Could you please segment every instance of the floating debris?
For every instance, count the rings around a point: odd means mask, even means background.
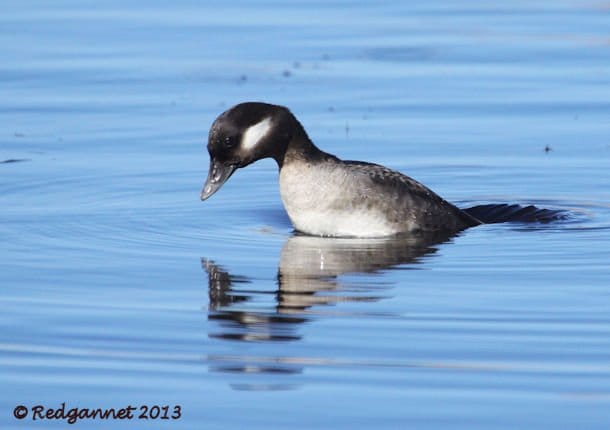
[[[21,162],[31,161],[31,159],[5,159],[7,160],[0,161],[0,164],[5,164]]]

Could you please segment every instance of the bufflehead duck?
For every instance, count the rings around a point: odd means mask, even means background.
[[[236,105],[220,115],[211,126],[207,147],[210,155],[209,173],[200,197],[204,201],[217,191],[237,169],[264,158],[272,158],[278,163],[281,200],[295,229],[308,235],[343,237],[382,237],[401,233],[432,232],[452,233],[481,224],[479,220],[446,201],[426,187],[408,176],[380,165],[357,161],[344,161],[317,148],[309,138],[302,125],[288,109],[282,106],[256,102],[247,102]]]

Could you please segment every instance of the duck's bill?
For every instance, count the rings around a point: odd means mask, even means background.
[[[208,176],[200,195],[202,201],[208,198],[221,188],[224,183],[226,182],[236,169],[238,165],[232,164],[228,164],[219,162],[211,158]]]

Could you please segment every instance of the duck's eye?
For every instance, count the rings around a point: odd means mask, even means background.
[[[227,148],[232,148],[238,145],[238,140],[236,136],[228,136],[224,138],[224,143]]]

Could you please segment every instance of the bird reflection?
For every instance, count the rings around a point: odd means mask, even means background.
[[[281,313],[302,312],[316,305],[330,305],[343,301],[375,301],[381,298],[378,293],[379,288],[369,285],[362,294],[348,294],[352,289],[339,277],[344,274],[371,273],[415,262],[420,257],[426,254],[435,252],[433,245],[447,240],[448,236],[429,235],[373,239],[329,238],[300,235],[294,235],[287,240],[281,252],[278,273],[278,297],[277,310]]]
[[[233,274],[211,260],[202,257],[202,266],[208,276],[209,303],[208,319],[214,322],[208,337],[219,339],[264,344],[299,341],[302,337],[299,331],[303,324],[311,320],[327,306],[341,302],[376,301],[382,298],[380,286],[370,282],[365,285],[355,285],[341,278],[345,274],[372,273],[416,263],[424,255],[434,253],[438,244],[451,238],[445,235],[427,235],[373,239],[344,239],[315,237],[296,234],[288,238],[281,251],[276,282],[266,288],[263,282],[254,283],[246,277]],[[301,372],[303,360],[267,354],[263,357],[218,356],[208,358],[214,363],[210,370],[234,373],[292,374]],[[276,352],[278,348],[269,348]]]

